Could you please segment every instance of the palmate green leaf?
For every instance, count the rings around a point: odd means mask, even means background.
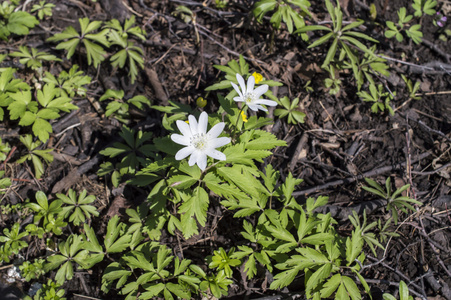
[[[108,223],[107,227],[107,231],[104,242],[105,248],[107,253],[118,253],[124,251],[129,245],[132,236],[127,233],[120,233],[124,230],[125,224],[119,222],[119,218],[116,214]]]
[[[188,238],[195,233],[192,230],[196,219],[201,226],[205,226],[208,206],[209,204],[209,198],[207,192],[201,187],[199,186],[194,189],[192,196],[180,206],[178,211],[181,215],[181,221],[182,231],[185,237]],[[190,230],[185,232],[185,223]],[[196,225],[196,232],[197,230],[197,223]]]
[[[151,259],[144,254],[144,253],[140,251],[134,250],[135,251],[131,251],[123,256],[124,261],[126,261],[128,266],[133,269],[140,269],[151,273],[155,273],[156,271]]]
[[[272,149],[278,146],[285,146],[287,145],[285,141],[279,140],[278,140],[276,136],[266,131],[258,130],[253,130],[252,134],[254,138],[254,139],[245,144],[245,148],[251,150],[267,150]]]
[[[234,185],[221,181],[221,179],[213,173],[209,172],[204,176],[203,181],[205,183],[209,190],[221,197],[231,200],[240,199],[250,199],[246,194],[242,192]]]
[[[39,24],[39,22],[35,17],[24,11],[15,11],[9,16],[7,25],[6,26],[7,30],[8,30],[13,33],[20,35],[25,35],[29,33],[29,29],[34,28],[34,26]]]
[[[340,274],[335,274],[325,283],[320,291],[321,297],[324,298],[329,298],[332,294],[332,293],[336,291],[338,287],[341,283],[342,279]]]
[[[101,290],[107,294],[112,285],[113,281],[118,280],[117,284],[116,285],[116,289],[120,289],[126,282],[128,278],[132,273],[132,272],[127,270],[121,265],[117,262],[114,262],[107,266],[103,274],[102,279],[102,285]]]
[[[32,127],[33,132],[44,144],[49,138],[49,134],[53,132],[52,127],[49,122],[41,118],[36,118],[36,119]]]
[[[88,36],[87,35],[85,39],[83,39],[83,43],[87,51],[88,65],[94,64],[92,65],[97,68],[100,63],[105,60],[106,51],[99,45],[88,40]],[[95,35],[90,35],[92,39],[96,40],[98,40],[93,37]]]
[[[332,269],[332,265],[331,263],[327,263],[323,265],[312,274],[311,275],[307,281],[306,285],[306,289],[308,293],[310,293],[319,285],[324,282],[324,280],[330,276]]]
[[[249,216],[259,211],[263,211],[264,207],[262,208],[259,204],[259,199],[251,198],[252,199],[246,198],[241,198],[237,204],[237,202],[227,201],[222,201],[221,204],[228,208],[230,210],[235,210],[239,209],[234,215],[235,218],[244,217]],[[262,197],[264,197],[263,194]]]
[[[268,195],[267,191],[264,187],[259,180],[258,180],[250,173],[248,169],[242,166],[238,165],[234,165],[231,167],[221,167],[217,169],[217,174],[229,183],[234,185],[241,189],[241,191],[257,199],[263,194]]]
[[[296,267],[283,271],[275,276],[274,275],[274,280],[271,284],[269,288],[274,290],[276,289],[280,289],[287,286],[292,283],[295,278],[298,274],[299,272],[303,270],[303,268],[299,266],[296,266]]]
[[[14,100],[10,105],[9,103],[8,109],[10,112],[10,119],[15,120],[23,116],[27,110],[35,114],[38,110],[36,102],[32,101],[31,93],[28,89],[24,91],[20,91],[15,93],[9,93],[8,96]]]

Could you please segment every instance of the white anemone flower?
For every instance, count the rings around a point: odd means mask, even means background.
[[[256,111],[260,110],[267,111],[267,109],[260,104],[270,106],[277,106],[277,102],[270,100],[264,99],[260,99],[261,96],[268,91],[268,85],[264,84],[254,89],[255,84],[255,80],[254,76],[250,76],[247,81],[247,88],[243,77],[239,74],[237,72],[236,77],[241,89],[237,85],[232,82],[232,85],[239,95],[238,97],[234,97],[233,100],[237,102],[244,102],[251,110]]]
[[[230,143],[231,139],[227,137],[218,137],[225,127],[225,123],[221,122],[215,125],[207,132],[208,120],[208,114],[205,112],[201,112],[198,123],[193,114],[188,116],[189,124],[181,120],[177,120],[176,124],[182,135],[176,134],[171,134],[171,139],[176,143],[186,146],[177,152],[175,156],[176,160],[181,160],[191,155],[188,162],[189,166],[193,166],[196,163],[203,172],[207,165],[207,155],[218,160],[226,160],[226,156],[221,152],[215,149]]]

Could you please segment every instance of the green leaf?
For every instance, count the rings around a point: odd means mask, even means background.
[[[132,236],[130,234],[122,233],[121,232],[124,228],[125,224],[119,222],[119,218],[116,214],[108,223],[106,236],[104,241],[105,247],[107,253],[118,253],[124,251],[129,245]]]
[[[311,292],[320,284],[327,278],[330,276],[332,268],[332,264],[328,263],[329,264],[325,264],[322,266],[311,275],[306,284],[306,290],[310,291]]]
[[[329,298],[336,289],[337,289],[341,282],[341,275],[339,274],[335,274],[325,283],[320,291],[322,299],[323,298]]]
[[[29,29],[34,27],[34,26],[39,24],[39,22],[35,17],[30,15],[28,12],[22,11],[16,11],[12,13],[11,14],[8,19],[7,28],[10,32],[20,35],[26,35],[29,33]]]
[[[181,217],[182,232],[183,230],[185,238],[189,238],[195,232],[184,232],[184,224],[189,225],[192,229],[194,217],[198,221],[201,226],[205,226],[208,206],[209,204],[209,198],[207,192],[201,187],[199,186],[194,189],[192,196],[179,207],[179,212],[182,216]]]

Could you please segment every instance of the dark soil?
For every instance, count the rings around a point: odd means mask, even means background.
[[[385,38],[380,26],[368,25],[366,33],[379,40],[378,52],[392,58],[389,78],[380,78],[381,82],[397,96],[391,105],[397,110],[394,116],[370,112],[370,104],[361,101],[356,95],[356,86],[351,73],[340,73],[342,88],[338,95],[332,96],[325,89],[323,83],[328,74],[319,68],[328,48],[307,49],[307,43],[283,30],[273,32],[267,17],[262,24],[256,23],[250,12],[254,0],[231,0],[226,11],[216,10],[213,1],[200,1],[150,0],[100,1],[51,0],[55,5],[52,17],[45,20],[25,37],[15,37],[7,45],[2,42],[1,53],[14,52],[20,44],[61,55],[46,39],[70,26],[78,27],[78,18],[88,17],[92,20],[123,19],[135,14],[138,24],[148,32],[146,43],[136,41],[144,51],[146,63],[135,84],[130,84],[125,70],[114,70],[105,62],[98,70],[88,65],[83,54],[77,53],[72,61],[95,79],[88,87],[88,97],[75,100],[79,110],[63,117],[53,124],[54,133],[48,143],[47,148],[55,148],[55,161],[47,167],[42,180],[35,180],[27,165],[13,163],[25,151],[18,142],[18,136],[27,132],[11,123],[0,123],[0,134],[3,140],[18,148],[9,159],[6,175],[14,178],[13,189],[2,198],[2,205],[19,203],[41,189],[48,195],[66,191],[70,188],[79,191],[84,189],[98,198],[95,203],[100,213],[95,230],[102,233],[109,218],[114,215],[123,216],[126,208],[135,207],[145,199],[148,191],[129,187],[114,189],[109,178],[97,177],[98,166],[107,159],[98,153],[115,139],[122,125],[112,118],[106,118],[87,98],[99,98],[108,88],[124,90],[125,95],[145,95],[155,105],[167,104],[169,98],[195,107],[196,97],[205,96],[204,90],[224,75],[212,66],[226,63],[241,54],[245,56],[253,69],[268,78],[282,82],[284,86],[272,91],[279,97],[301,98],[300,109],[307,114],[306,123],[294,126],[279,118],[269,129],[289,146],[275,149],[271,164],[285,176],[291,171],[295,177],[305,180],[294,193],[300,203],[310,196],[326,195],[330,197],[327,209],[340,223],[340,231],[350,233],[351,227],[348,217],[352,208],[362,213],[364,208],[371,212],[370,221],[389,216],[375,197],[362,189],[363,178],[368,177],[382,183],[389,176],[397,188],[411,183],[410,196],[423,203],[416,213],[401,213],[399,226],[392,228],[401,236],[391,240],[384,251],[379,250],[376,258],[368,251],[368,262],[375,265],[362,273],[372,287],[375,299],[380,299],[383,291],[394,293],[400,280],[404,280],[418,297],[433,299],[451,299],[451,211],[451,104],[450,43],[439,40],[439,29],[432,24],[432,17],[425,17],[422,24],[425,42],[419,45],[407,40],[401,43]],[[232,215],[221,207],[212,205],[209,212],[211,217],[199,235],[187,240],[164,233],[161,242],[177,251],[184,248],[184,255],[200,263],[204,257],[220,247],[229,248],[240,238],[240,224],[235,224]],[[302,295],[302,289],[295,287],[280,292],[267,289],[269,277],[264,276],[245,282],[238,276],[229,291],[229,299],[254,299],[274,295]],[[105,299],[122,299],[110,293],[107,297],[100,292],[100,279],[103,266],[95,266],[93,273],[77,272],[75,278],[64,285],[68,299],[88,299],[74,294]],[[154,109],[135,114],[131,127],[152,131],[156,137],[169,134],[160,126],[162,114]],[[379,14],[375,22],[397,21],[396,11],[403,5],[410,8],[410,1],[393,1],[376,0]],[[347,10],[344,20],[369,19],[367,7],[359,1],[340,1]],[[196,42],[195,28],[170,14],[181,4],[188,6],[195,13],[200,40]],[[411,100],[401,74],[421,83],[421,100]],[[312,2],[312,10],[319,21],[327,20],[325,5]],[[47,67],[53,72],[70,68],[71,61]],[[448,1],[438,1],[442,11],[451,18]],[[429,65],[439,66],[432,72],[403,63],[405,62],[421,66]],[[214,111],[218,105],[215,98],[210,97],[206,111]],[[31,258],[43,242],[36,241],[27,257]],[[9,227],[15,220],[1,218],[0,227]],[[309,81],[313,91],[309,93],[304,87]],[[22,68],[17,74],[26,78],[26,70]],[[29,286],[25,283],[18,287],[27,291]],[[80,123],[67,131],[68,126]]]

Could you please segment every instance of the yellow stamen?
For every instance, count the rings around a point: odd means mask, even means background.
[[[263,80],[263,76],[259,73],[255,72],[251,75],[254,76],[255,80],[256,85],[257,84],[261,81]]]
[[[244,123],[248,122],[248,120],[246,115],[242,110],[241,115],[243,122],[246,122]]]

